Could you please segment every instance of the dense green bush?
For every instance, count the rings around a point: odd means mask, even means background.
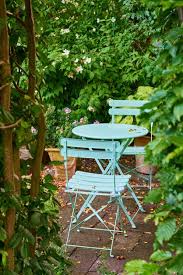
[[[147,72],[147,67],[152,66],[157,54],[158,49],[151,45],[152,35],[160,31],[160,28],[155,28],[155,24],[157,17],[157,11],[153,9],[151,10],[134,0],[116,1],[111,0],[99,1],[91,1],[83,0],[81,1],[62,1],[58,10],[54,17],[55,23],[55,29],[49,32],[49,37],[53,43],[44,51],[48,56],[48,65],[44,67],[45,77],[45,82],[42,91],[43,98],[46,103],[50,103],[61,109],[67,106],[77,111],[79,116],[87,116],[89,121],[92,122],[97,119],[100,121],[108,121],[107,110],[107,99],[112,98],[126,98],[126,96],[135,92],[138,86],[143,85],[151,85],[151,74]]]
[[[157,227],[155,235],[156,237],[154,244],[154,252],[151,256],[150,263],[138,260],[128,263],[126,269],[128,274],[161,274],[183,274],[183,181],[183,28],[177,15],[183,10],[176,10],[173,8],[183,5],[183,1],[162,1],[162,6],[167,9],[162,14],[169,13],[169,26],[165,35],[159,38],[159,43],[162,49],[154,70],[154,84],[160,84],[151,98],[151,102],[145,106],[152,110],[148,115],[144,116],[144,119],[149,119],[154,122],[155,139],[149,146],[147,153],[150,162],[158,166],[159,171],[157,176],[160,181],[160,187],[150,192],[145,201],[159,205],[154,214],[148,217],[153,219]]]

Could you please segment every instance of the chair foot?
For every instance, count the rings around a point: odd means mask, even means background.
[[[73,219],[72,224],[74,224],[78,221],[76,219]]]
[[[113,254],[112,255],[110,251],[110,257],[113,258],[115,257]]]
[[[136,229],[136,225],[134,224],[132,224],[132,228],[135,229]]]
[[[144,208],[142,207],[140,207],[139,210],[144,213],[146,212]]]

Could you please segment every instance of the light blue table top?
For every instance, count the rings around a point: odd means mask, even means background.
[[[148,132],[149,131],[145,128],[140,126],[125,124],[120,124],[104,123],[100,123],[98,124],[88,124],[75,127],[72,131],[75,135],[88,138],[95,139],[110,139],[108,140],[122,139],[133,138],[143,136],[147,134]]]

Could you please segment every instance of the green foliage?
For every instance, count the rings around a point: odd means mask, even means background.
[[[115,1],[111,0],[99,1],[91,1],[83,0],[81,1],[66,1],[61,3],[54,15],[54,22],[55,26],[54,31],[44,29],[42,35],[44,36],[46,32],[49,38],[52,42],[49,47],[43,50],[44,55],[48,57],[48,61],[43,65],[44,75],[44,85],[41,85],[41,92],[45,102],[54,105],[59,109],[61,109],[67,106],[77,110],[80,116],[87,116],[89,122],[93,122],[94,120],[105,121],[109,120],[106,101],[110,98],[126,98],[127,95],[134,93],[138,86],[143,85],[151,85],[151,75],[147,72],[146,67],[152,66],[159,50],[151,45],[152,35],[160,31],[160,28],[154,28],[158,10],[151,10],[146,8],[140,3],[134,0],[126,1]]]
[[[19,206],[16,205],[17,223],[15,233],[9,242],[8,246],[16,249],[16,270],[17,274],[36,274],[40,275],[47,274],[68,274],[67,269],[69,265],[69,261],[65,257],[64,251],[59,234],[60,228],[58,220],[59,208],[59,204],[55,197],[57,188],[51,183],[52,178],[48,175],[42,180],[41,189],[38,197],[32,200],[29,195],[30,180],[22,180],[22,191],[21,201],[19,197]],[[12,200],[6,190],[3,195],[0,192],[1,211],[1,215],[4,215],[8,204],[12,204]],[[2,263],[4,267],[6,271],[6,258],[7,254],[4,250],[0,250],[0,254],[2,254]],[[6,238],[5,230],[0,226],[0,240],[5,240]],[[30,249],[30,245],[34,246],[36,242],[36,249],[35,256],[31,258]],[[36,237],[38,241],[37,242],[32,232],[36,233]]]
[[[27,275],[32,274],[68,274],[67,268],[69,263],[65,256],[60,234],[60,229],[61,225],[58,221],[59,213],[59,205],[55,198],[57,194],[53,184],[52,186],[50,177],[48,176],[40,181],[40,194],[35,198],[31,198],[30,190],[31,188],[30,176],[32,165],[32,160],[28,161],[20,160],[20,172],[16,167],[13,179],[21,185],[20,194],[12,195],[9,189],[9,184],[3,178],[3,171],[4,167],[3,158],[2,137],[2,132],[0,129],[0,274],[8,275],[9,274],[23,274]],[[41,1],[43,0],[34,1],[33,6],[36,24],[36,32],[37,52],[37,58],[36,63],[37,67],[36,76],[37,80],[35,96],[35,101],[27,94],[29,71],[28,70],[28,56],[27,35],[24,22],[25,18],[25,9],[24,2],[11,0],[6,2],[7,7],[9,42],[10,46],[11,84],[11,113],[6,111],[0,106],[0,127],[14,123],[20,119],[20,123],[13,130],[13,140],[12,145],[16,152],[21,146],[25,146],[29,149],[32,156],[34,158],[36,150],[41,150],[37,142],[38,132],[38,121],[40,117],[40,113],[44,108],[40,92],[40,86],[43,85],[43,67],[47,65],[48,60],[43,54],[43,49],[47,48],[48,38],[46,34],[42,34],[43,30],[52,31],[49,27],[53,21],[51,14],[53,8],[57,9],[58,5],[58,1]],[[5,221],[8,209],[16,208],[15,234],[7,244],[7,225],[13,229],[12,220]],[[8,271],[7,250],[8,246],[14,248],[15,256],[15,271]],[[35,256],[32,252],[35,245]],[[40,141],[44,145],[44,138]],[[18,164],[12,163],[12,167]]]
[[[147,155],[147,159],[152,163],[158,167],[158,172],[157,176],[160,181],[160,188],[150,192],[146,199],[147,202],[158,203],[158,207],[154,213],[150,217],[154,219],[157,229],[155,234],[156,238],[154,244],[154,251],[150,259],[151,260],[147,265],[147,269],[143,267],[139,267],[138,274],[145,274],[151,264],[156,266],[158,274],[182,274],[183,250],[182,235],[183,222],[182,218],[183,208],[183,153],[183,137],[182,133],[183,129],[183,121],[182,117],[183,113],[183,38],[183,27],[179,21],[178,15],[173,8],[182,5],[182,1],[158,1],[158,5],[162,4],[166,11],[162,11],[162,15],[167,14],[171,15],[167,19],[165,34],[159,37],[159,42],[161,46],[161,51],[158,59],[154,66],[153,75],[153,82],[157,87],[148,104],[144,107],[152,110],[148,113],[145,113],[140,117],[146,121],[150,121],[154,123],[154,130],[155,138],[152,143],[148,146]],[[136,263],[131,262],[129,265],[135,270]],[[152,1],[150,5],[156,3],[156,1]]]
[[[132,100],[148,100],[148,99],[153,92],[153,88],[150,86],[139,86],[137,90],[133,95],[129,95],[127,98],[127,99]],[[115,122],[118,123],[135,124],[143,125],[141,123],[141,122],[140,118],[137,116],[124,116],[126,117],[120,116],[116,116],[115,118]],[[144,125],[144,127],[149,127],[149,122],[148,125]]]
[[[158,272],[158,267],[154,264],[152,263],[150,264],[145,261],[141,260],[134,260],[126,264],[125,269],[128,275],[133,275],[137,274],[142,275],[149,275],[156,274],[157,270]]]
[[[46,139],[46,146],[53,147],[59,147],[59,139],[63,137],[71,137],[73,136],[72,131],[73,128],[80,125],[86,124],[88,120],[87,119],[86,117],[78,117],[78,115],[76,111],[74,111],[67,107],[61,110],[60,109],[56,109],[54,106],[50,106],[47,111],[46,116],[46,124],[47,128]]]

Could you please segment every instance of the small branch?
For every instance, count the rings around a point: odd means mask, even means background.
[[[14,61],[18,68],[28,77],[28,73],[19,65],[17,61]]]
[[[0,87],[0,92],[2,90],[10,84],[8,83],[6,84],[5,84]]]
[[[28,93],[30,97],[34,100],[35,100],[35,96],[36,80],[36,48],[35,33],[35,29],[33,13],[32,6],[32,0],[24,0],[25,4],[26,18],[26,23],[27,29],[26,27],[27,32],[27,36],[28,52],[28,62],[29,74]]]
[[[20,94],[25,95],[26,94],[25,91],[20,88],[14,80],[13,83],[16,89]]]
[[[26,25],[24,21],[20,19],[20,17],[8,11],[7,10],[7,15],[12,17],[16,19],[18,23],[19,22],[25,29],[26,27]]]
[[[4,65],[5,63],[2,59],[0,62],[0,66]]]
[[[0,126],[0,130],[10,129],[13,128],[17,127],[19,123],[20,123],[22,119],[19,119],[18,121],[13,124],[10,125]]]

